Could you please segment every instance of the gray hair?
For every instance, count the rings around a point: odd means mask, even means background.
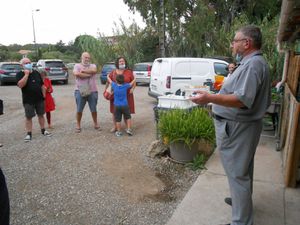
[[[24,59],[23,57],[20,61],[20,65],[21,63],[23,66],[25,58],[27,60],[31,60],[29,58],[25,57]]]
[[[260,49],[262,45],[262,35],[259,27],[252,25],[249,25],[242,27],[237,31],[240,32],[247,37],[251,39],[253,43],[253,47]]]

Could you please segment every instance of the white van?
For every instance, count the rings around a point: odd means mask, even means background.
[[[154,60],[151,72],[151,76],[148,94],[149,96],[157,98],[159,96],[170,94],[175,94],[176,91],[188,86],[199,86],[203,84],[208,81],[214,82],[215,78],[214,75],[220,75],[227,76],[228,73],[227,68],[228,63],[222,60],[209,58],[158,58]]]

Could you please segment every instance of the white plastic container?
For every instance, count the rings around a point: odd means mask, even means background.
[[[159,96],[158,99],[158,107],[161,108],[171,108],[188,109],[197,106],[197,104],[193,103],[189,98],[184,96],[171,95],[167,95],[165,96]]]
[[[187,97],[192,95],[194,92],[199,91],[203,91],[210,92],[210,87],[208,86],[187,86],[189,87],[184,87],[183,90],[185,92],[185,96],[187,96]]]

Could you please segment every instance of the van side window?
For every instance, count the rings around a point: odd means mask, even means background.
[[[227,65],[223,63],[214,63],[214,66],[215,74],[222,75],[226,77],[228,73],[227,68],[226,70],[227,66]]]
[[[191,69],[190,70],[190,75],[193,76],[209,76],[210,72],[211,74],[210,63],[206,61],[192,61],[190,64]]]

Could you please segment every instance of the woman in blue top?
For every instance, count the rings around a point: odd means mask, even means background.
[[[114,116],[115,118],[117,131],[115,133],[116,136],[120,137],[122,134],[121,129],[121,125],[122,115],[123,115],[125,120],[127,121],[126,126],[127,126],[126,131],[128,135],[132,136],[131,123],[131,116],[129,107],[127,99],[127,90],[131,88],[134,84],[135,83],[135,79],[129,83],[124,83],[124,76],[122,75],[117,75],[116,78],[116,83],[114,82],[108,77],[108,82],[112,84],[112,90],[114,94]]]

